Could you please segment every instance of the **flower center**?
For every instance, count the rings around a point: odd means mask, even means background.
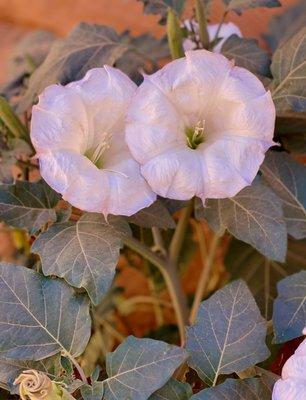
[[[108,150],[110,148],[110,144],[111,136],[106,133],[103,135],[103,139],[101,139],[101,141],[97,146],[89,148],[85,153],[84,155],[91,161],[95,164],[97,168],[102,169],[103,165],[103,156],[104,152]]]
[[[199,145],[205,141],[205,121],[203,120],[204,121],[200,121],[192,128],[185,128],[185,134],[187,138],[187,145],[192,149],[196,149]]]

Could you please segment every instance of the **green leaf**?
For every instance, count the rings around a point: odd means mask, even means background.
[[[282,202],[273,191],[264,185],[258,179],[253,182],[252,186],[244,188],[234,198],[214,200],[208,200],[205,209],[199,200],[196,204],[196,217],[199,219],[206,219],[215,232],[222,233],[226,229],[238,239],[250,244],[268,258],[279,261],[285,261],[287,246],[287,233],[286,224],[283,218]]]
[[[49,376],[52,380],[56,378],[60,368],[59,360],[59,356],[53,356],[40,361],[32,361],[18,360],[6,359],[0,358],[0,387],[3,386],[12,393],[17,393],[16,386],[12,386],[14,381],[24,370],[33,369],[43,372]]]
[[[172,378],[161,388],[162,389],[157,390],[154,394],[150,396],[149,400],[188,400],[192,395],[192,391],[191,386],[187,383],[180,382]]]
[[[214,387],[207,389],[203,390],[197,394],[191,397],[191,400],[222,400],[226,399],[253,400],[270,400],[272,396],[272,390],[263,382],[261,378],[250,378],[242,380],[236,379],[228,379],[223,383]]]
[[[266,322],[262,317],[254,299],[250,291],[247,286],[242,280],[238,280],[231,283],[219,290],[207,300],[202,302],[198,312],[196,324],[187,328],[187,341],[186,348],[190,356],[189,365],[196,370],[201,378],[210,385],[215,385],[219,375],[241,371],[253,365],[266,359],[269,355],[269,351],[265,343],[266,329]]]
[[[223,2],[227,5],[227,9],[230,10],[235,11],[238,13],[240,13],[245,10],[253,8],[264,7],[271,8],[276,7],[280,7],[281,5],[280,1],[278,0],[223,0]]]
[[[55,224],[48,230],[40,235],[34,243],[32,247],[32,251],[40,255],[42,262],[42,268],[45,275],[55,275],[64,278],[69,284],[78,288],[85,288],[94,304],[97,305],[110,287],[115,273],[115,269],[119,259],[120,251],[123,245],[122,240],[124,236],[130,234],[130,230],[126,221],[117,217],[112,217],[106,222],[102,214],[86,213],[76,222],[70,222]]]
[[[306,27],[300,31],[288,41],[279,47],[274,54],[272,59],[271,70],[274,79],[271,88],[272,95],[278,115],[289,111],[304,112],[306,111],[306,61],[305,57],[306,49]]]
[[[304,0],[300,0],[299,4],[295,4],[291,7],[286,7],[286,8],[281,15],[278,14],[271,18],[269,22],[269,30],[267,34],[264,34],[264,37],[268,43],[270,49],[274,52],[278,46],[284,43],[297,33],[301,29],[306,25],[306,3]]]
[[[170,378],[174,372],[186,359],[186,353],[184,349],[176,346],[170,345],[164,342],[151,339],[140,339],[130,336],[113,352],[107,355],[106,360],[106,366],[108,377],[104,382],[104,396],[105,400],[125,400],[129,398],[135,400],[147,400],[149,396],[164,385]]]
[[[85,385],[81,387],[81,394],[84,400],[101,400],[103,396],[104,389],[103,384],[103,382],[92,382],[94,383],[90,386],[91,385]]]
[[[96,67],[100,67],[105,64],[112,65],[121,57],[128,48],[125,44],[120,42],[120,38],[112,28],[105,26],[92,24],[80,23],[74,28],[66,38],[56,40],[52,46],[50,51],[45,60],[35,71],[32,75],[29,81],[29,85],[24,97],[20,103],[18,109],[19,112],[23,111],[31,105],[37,96],[48,86],[55,83],[65,84],[82,78],[89,69]]]
[[[222,47],[221,51],[224,56],[231,60],[233,59],[238,66],[245,68],[254,73],[262,75],[266,75],[269,74],[269,70],[270,62],[268,54],[265,50],[261,49],[258,45],[258,41],[254,39],[241,38],[236,35],[231,35],[225,42]]]
[[[169,228],[174,229],[176,225],[170,213],[160,200],[157,200],[150,206],[139,211],[139,212],[128,218],[128,221],[136,225],[147,228],[154,227],[165,228]]]
[[[248,285],[256,301],[263,316],[268,320],[272,319],[273,302],[277,295],[276,285],[279,280],[284,278],[290,274],[298,272],[302,268],[306,269],[306,241],[297,241],[289,238],[286,262],[287,263],[283,264],[267,259],[249,245],[241,241],[232,240],[225,259],[226,268],[230,273],[233,280],[240,278],[244,280]]]
[[[265,180],[283,202],[284,218],[287,225],[288,233],[298,240],[306,237],[306,167],[296,161],[286,153],[270,152],[266,156],[264,163],[261,167],[261,171],[263,174]]]
[[[10,226],[28,230],[32,233],[37,231],[45,224],[50,221],[56,221],[56,211],[53,209],[56,205],[60,198],[60,196],[49,187],[43,180],[34,183],[18,181],[13,185],[0,184],[0,219]]]
[[[144,13],[147,14],[161,15],[161,20],[159,21],[162,25],[166,23],[166,19],[168,8],[170,8],[176,12],[179,16],[183,11],[185,6],[186,0],[139,0],[143,3],[144,9]]]
[[[0,319],[1,323],[0,336],[0,358],[24,360],[34,360],[38,361],[61,352],[74,357],[82,353],[89,339],[91,326],[88,299],[84,296],[77,296],[69,286],[62,281],[50,279],[24,267],[1,263],[0,268]]]
[[[306,323],[306,270],[305,270],[288,277],[279,282],[277,286],[278,292],[278,296],[274,303],[273,314],[273,323],[275,336],[274,341],[276,343],[282,343],[298,337],[302,336],[302,331],[305,327]]]

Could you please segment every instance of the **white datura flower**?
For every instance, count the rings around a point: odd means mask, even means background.
[[[127,76],[115,68],[106,66],[90,70],[82,80],[65,85],[51,85],[40,95],[38,104],[33,109],[31,128],[31,139],[39,157],[41,175],[52,188],[63,195],[63,198],[74,206],[86,211],[118,215],[131,215],[143,208],[147,207],[154,201],[156,197],[140,173],[140,166],[133,158],[124,140],[125,120],[128,107],[137,87]]]
[[[208,35],[211,42],[215,40],[215,39],[219,39],[213,47],[213,52],[220,53],[222,47],[224,43],[230,36],[235,35],[242,37],[241,29],[235,24],[231,22],[222,24],[219,30],[219,24],[208,24],[207,29]],[[198,43],[200,39],[199,34],[199,24],[194,20],[185,20],[184,25],[189,33],[195,37],[196,41],[193,40],[190,37],[183,40],[183,47],[185,51],[197,49],[195,48],[197,47],[196,40]]]
[[[306,400],[306,338],[295,351],[295,352],[286,362],[282,370],[282,375],[281,379],[276,382],[273,389],[272,400]],[[306,335],[306,327],[303,332],[303,334]]]
[[[267,92],[258,78],[245,69],[236,67],[224,56],[204,50],[186,52],[186,57],[173,61],[151,76],[145,76],[144,81],[138,89],[129,109],[127,122],[126,139],[132,154],[141,165],[141,172],[153,190],[161,196],[184,201],[197,195],[204,202],[206,198],[225,198],[234,196],[243,188],[252,183],[264,158],[266,150],[274,144],[273,135],[275,120],[275,109],[270,92]]]

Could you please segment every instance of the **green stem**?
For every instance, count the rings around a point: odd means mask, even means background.
[[[198,310],[199,307],[205,293],[211,272],[217,248],[220,241],[221,237],[216,234],[215,233],[212,241],[209,252],[207,257],[206,245],[202,230],[200,223],[197,223],[197,231],[200,249],[203,262],[203,266],[201,274],[196,290],[190,314],[189,321],[191,325],[195,322]]]
[[[175,312],[182,346],[185,344],[185,326],[188,320],[188,312],[186,298],[185,294],[182,289],[181,285],[175,266],[171,262],[160,257],[136,239],[132,237],[125,237],[124,242],[125,245],[140,255],[145,259],[154,265],[159,269],[162,274],[169,292]]]
[[[175,265],[177,265],[181,250],[185,236],[187,227],[188,227],[189,219],[192,213],[194,206],[194,199],[191,199],[188,204],[187,207],[183,210],[178,222],[173,236],[170,244],[169,251],[169,260]]]
[[[9,130],[13,136],[17,138],[21,138],[29,142],[29,137],[28,132],[26,128],[21,122],[19,118],[17,117],[12,108],[4,97],[0,96],[0,118]]]
[[[173,9],[169,8],[168,10],[167,17],[167,35],[171,56],[173,60],[179,58],[184,57],[183,43],[183,39],[182,30],[180,25],[180,21],[177,15]]]

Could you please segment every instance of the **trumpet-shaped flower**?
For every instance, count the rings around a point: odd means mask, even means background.
[[[209,39],[212,43],[216,38],[216,42],[213,48],[213,52],[220,53],[222,47],[224,43],[230,36],[235,35],[242,37],[242,33],[237,25],[231,22],[223,23],[219,29],[220,24],[207,24],[207,30]],[[199,24],[194,20],[184,20],[184,25],[187,29],[189,31],[189,35],[194,35],[194,41],[191,37],[184,39],[183,43],[183,47],[185,51],[192,50],[196,49],[198,43],[200,39],[199,32]]]
[[[196,195],[204,202],[206,198],[221,198],[232,197],[244,187],[251,184],[256,175],[268,148],[273,145],[273,135],[275,119],[275,109],[270,93],[266,91],[261,82],[251,73],[243,68],[235,67],[232,62],[221,55],[202,50],[186,52],[186,57],[173,61],[151,76],[145,76],[143,82],[132,101],[127,120],[126,140],[133,156],[141,165],[141,172],[154,191],[161,196],[185,201]]]
[[[306,339],[304,339],[293,355],[287,360],[283,368],[282,372],[282,376],[280,380],[278,380],[274,386],[273,391],[272,400],[306,400]],[[306,334],[306,327],[302,333]]]
[[[54,85],[47,88],[39,98],[39,102],[33,109],[31,132],[31,139],[36,150],[40,163],[41,175],[51,187],[62,194],[64,199],[82,210],[118,215],[132,215],[141,209],[150,205],[156,197],[140,173],[140,166],[133,158],[124,140],[125,120],[128,107],[132,97],[136,90],[136,85],[120,71],[108,66],[90,70],[82,80],[64,86]]]

